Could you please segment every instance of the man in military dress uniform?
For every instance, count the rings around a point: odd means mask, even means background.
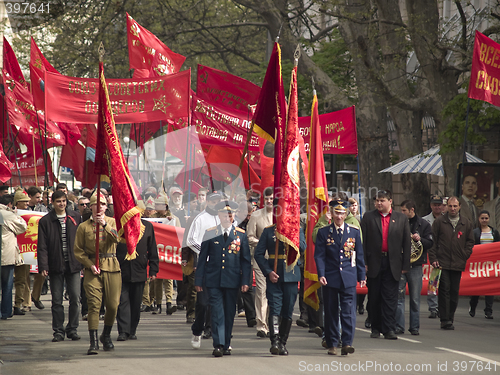
[[[274,224],[264,229],[255,250],[254,258],[262,272],[266,278],[266,296],[268,300],[269,314],[269,325],[271,345],[270,352],[273,354],[288,355],[286,344],[292,323],[292,315],[298,292],[298,282],[300,281],[301,275],[299,264],[296,264],[290,272],[286,272],[286,255],[284,243],[280,241],[278,254],[277,267],[277,272],[274,272],[276,237],[275,233],[276,225]],[[303,253],[306,247],[305,236],[301,228],[300,233],[300,252]],[[269,254],[269,259],[265,258],[266,250]]]
[[[233,213],[239,206],[233,201],[222,201],[215,206],[221,224],[206,230],[201,247],[195,278],[195,287],[197,292],[201,292],[205,287],[208,291],[212,315],[213,356],[218,357],[231,354],[230,343],[236,308],[238,289],[241,284],[241,292],[245,292],[249,289],[248,281],[250,280],[251,262],[248,240],[244,230],[233,225]]]
[[[99,315],[103,294],[105,307],[104,328],[100,340],[103,344],[103,350],[108,351],[115,349],[110,336],[113,324],[115,320],[120,299],[121,287],[121,279],[120,266],[116,256],[116,249],[119,238],[116,229],[115,219],[105,216],[107,205],[106,198],[100,194],[100,202],[97,201],[97,196],[95,193],[90,200],[93,217],[79,225],[76,234],[74,249],[75,258],[84,266],[84,287],[88,303],[88,326],[90,337],[90,345],[87,355],[98,354],[99,347],[97,333],[99,322]],[[95,264],[96,224],[99,223],[99,268]]]
[[[359,228],[343,222],[346,216],[348,203],[344,201],[339,200],[330,202],[333,222],[329,225],[320,229],[317,234],[314,258],[315,258],[319,281],[323,287],[323,292],[325,316],[325,337],[329,355],[337,355],[337,347],[340,338],[339,315],[339,305],[342,330],[342,345],[341,354],[346,355],[354,352],[352,345],[354,334],[356,318],[356,287],[358,280],[362,287],[366,284],[364,258]]]

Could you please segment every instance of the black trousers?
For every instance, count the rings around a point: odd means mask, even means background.
[[[377,276],[373,278],[368,278],[368,296],[370,307],[369,311],[372,331],[378,331],[385,335],[390,331],[395,331],[396,327],[396,322],[395,318],[397,310],[398,298],[399,279],[395,280],[392,274],[388,257],[382,257],[380,270]]]
[[[206,287],[203,287],[203,291],[197,293],[195,312],[195,318],[194,322],[191,327],[193,335],[198,336],[202,335],[203,331],[211,331],[211,311],[209,301],[209,293]]]
[[[485,314],[492,314],[493,311],[492,308],[494,300],[494,296],[485,296],[485,306],[484,310]],[[479,296],[471,296],[470,299],[470,306],[474,308],[474,309],[478,306]]]
[[[119,333],[135,334],[140,320],[140,312],[143,290],[144,290],[145,282],[128,282],[122,281],[122,286],[120,298],[120,303],[118,307],[116,319]]]
[[[462,272],[442,269],[439,283],[438,304],[438,308],[441,322],[449,321],[454,322],[454,315],[458,304],[459,296],[459,291]]]

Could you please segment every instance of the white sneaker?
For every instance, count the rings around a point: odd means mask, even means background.
[[[193,349],[199,349],[201,346],[201,335],[199,336],[193,335],[191,342]]]

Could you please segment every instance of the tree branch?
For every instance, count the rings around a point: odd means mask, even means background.
[[[455,4],[460,15],[461,23],[462,27],[461,34],[461,39],[460,44],[463,50],[466,51],[467,49],[467,44],[466,46],[467,40],[467,20],[461,4],[459,0],[455,0]]]

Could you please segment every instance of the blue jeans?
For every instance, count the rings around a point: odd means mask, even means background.
[[[64,335],[76,332],[79,324],[79,306],[81,286],[80,279],[80,272],[76,272],[74,273],[50,273],[50,282],[52,298],[52,305],[51,309],[52,313],[52,327],[55,335],[58,334]],[[63,324],[65,319],[64,313],[63,298],[64,281],[66,281],[66,287],[69,297],[69,313],[68,322],[65,329]]]
[[[13,280],[14,270],[15,265],[7,265],[5,266],[1,266],[1,288],[2,292],[1,307],[0,309],[1,313],[1,317],[5,319],[11,317],[13,312],[12,311],[13,307],[12,298],[13,285],[14,279]]]
[[[415,266],[410,268],[409,272],[401,275],[399,284],[398,305],[396,316],[396,328],[404,331],[405,323],[405,304],[406,284],[408,284],[410,303],[410,322],[409,331],[419,330],[420,297],[422,286],[422,266]]]

